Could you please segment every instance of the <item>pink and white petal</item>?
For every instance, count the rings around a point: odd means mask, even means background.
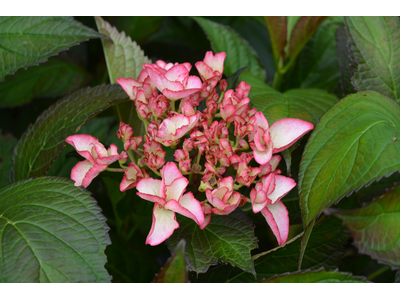
[[[193,88],[189,89],[184,89],[177,91],[173,91],[169,89],[164,89],[162,90],[162,94],[167,98],[172,101],[175,101],[182,98],[186,97],[195,93],[201,90],[200,88]]]
[[[161,207],[157,204],[155,204],[153,210],[153,221],[151,229],[145,243],[154,246],[160,244],[171,236],[175,229],[176,229],[180,226],[176,220],[176,217],[174,212]]]
[[[258,164],[259,163],[261,165],[265,164],[269,162],[272,156],[272,147],[268,147],[267,150],[263,151],[258,150],[257,147],[254,147],[253,152],[254,158]]]
[[[195,76],[189,76],[185,88],[186,90],[191,89],[201,89],[202,87],[202,83],[199,77]]]
[[[233,189],[233,177],[231,176],[227,177],[225,177],[221,180],[218,183],[218,184],[220,188],[224,187],[227,188],[228,191],[232,191]]]
[[[164,82],[167,81],[163,75],[161,75],[156,71],[155,71],[151,65],[149,66],[143,65],[144,69],[147,73],[152,81],[160,92],[161,91],[164,89],[165,89]]]
[[[195,66],[199,73],[201,77],[204,81],[208,79],[213,77],[214,75],[214,73],[212,69],[206,64],[202,61],[200,61],[196,63],[195,62]]]
[[[235,192],[231,197],[228,202],[229,202],[222,210],[217,208],[213,208],[213,212],[216,214],[221,215],[227,215],[234,211],[238,206],[240,204],[240,200],[241,196],[239,193]]]
[[[140,87],[144,84],[138,82],[131,78],[127,78],[127,79],[121,77],[116,80],[121,86],[127,94],[131,100],[135,100],[136,97],[135,96],[133,93],[133,87]]]
[[[165,193],[162,193],[162,181],[157,179],[149,178],[143,178],[137,185],[137,189],[140,193],[159,197],[163,199],[165,198]]]
[[[226,55],[226,53],[225,52],[215,53],[217,54],[213,55],[212,51],[208,51],[205,56],[204,60],[203,61],[211,68],[215,71],[217,71],[221,73],[222,75],[223,71],[224,62]]]
[[[93,156],[92,158],[91,152],[94,145],[99,143],[98,139],[90,135],[84,134],[76,134],[78,135],[74,135],[67,137],[66,142],[73,146],[78,153],[82,156],[88,160],[92,161],[94,164]]]
[[[185,189],[189,182],[187,178],[183,177],[182,177],[175,179],[171,185],[166,185],[165,188],[166,197],[165,200],[167,201],[172,200],[179,201]]]
[[[285,118],[277,121],[273,123],[269,129],[270,135],[273,142],[274,148],[274,153],[279,152],[289,147],[293,144],[305,134],[314,128],[313,124],[309,123],[309,122],[298,119],[289,118]]]
[[[174,200],[169,200],[164,207],[169,210],[180,214],[193,220],[198,224],[199,224],[199,222],[194,214],[193,214],[188,210],[180,205],[178,202]],[[204,222],[204,219],[203,220]]]
[[[289,221],[288,212],[284,204],[280,200],[274,204],[267,204],[265,208],[260,212],[262,213],[275,236],[277,240],[279,245],[283,245],[286,241],[288,237],[289,229]]]
[[[279,155],[273,155],[269,163],[271,167],[271,172],[275,171],[279,164],[281,159],[281,156]]]
[[[107,165],[102,165],[94,164],[88,160],[84,160],[84,161],[79,162],[72,168],[71,173],[71,179],[75,181],[75,186],[82,186],[86,188],[99,173],[103,171],[107,168]]]
[[[254,213],[257,213],[261,211],[265,207],[268,202],[268,199],[266,193],[261,189],[259,189],[253,188],[250,193],[250,197],[252,205],[252,209]]]
[[[188,71],[186,67],[180,64],[178,64],[169,69],[165,74],[166,79],[170,81],[178,81],[182,82],[183,77],[187,77],[189,72]]]
[[[268,194],[268,197],[271,201],[273,205],[275,203],[287,194],[296,186],[296,182],[291,178],[286,177],[281,175],[275,175],[275,188],[272,192],[272,193]]]
[[[165,166],[160,170],[162,177],[163,184],[166,186],[170,185],[176,180],[174,179],[182,178],[183,176],[176,164],[172,162],[167,162]]]
[[[133,188],[137,185],[137,181],[135,180],[131,180],[124,176],[120,184],[120,191],[123,192],[129,189]]]
[[[202,225],[204,222],[204,214],[200,203],[194,196],[191,192],[189,192],[184,195],[183,196],[179,202],[180,205],[189,211],[196,217],[198,225]]]
[[[206,202],[202,202],[201,205],[202,210],[204,214],[204,220],[203,224],[198,227],[202,230],[203,229],[210,223],[212,214],[212,207],[208,204]]]
[[[262,112],[258,112],[253,116],[255,116],[255,120],[254,124],[253,124],[255,128],[257,127],[261,127],[264,131],[268,129],[269,127],[268,121],[267,120]]]

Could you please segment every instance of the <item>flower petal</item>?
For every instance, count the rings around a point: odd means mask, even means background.
[[[149,201],[157,203],[161,205],[165,205],[165,193],[161,188],[162,184],[161,180],[159,180],[151,178],[146,178],[141,180],[140,180],[136,187],[139,192],[137,192],[137,195],[142,198]]]
[[[92,149],[96,144],[100,144],[98,139],[90,135],[84,134],[76,134],[78,135],[74,135],[67,137],[66,142],[73,146],[78,153],[86,159],[91,161],[94,163],[93,157],[92,157],[91,153]]]
[[[204,214],[201,206],[199,201],[195,198],[191,192],[188,192],[182,197],[179,203],[180,205],[190,211],[197,219],[199,225],[202,225],[204,222]]]
[[[146,244],[153,246],[157,245],[161,243],[171,236],[174,230],[180,226],[176,220],[175,213],[162,207],[155,203],[153,210],[153,221],[151,229],[148,236],[147,235]]]
[[[180,197],[181,198],[184,191],[189,182],[187,178],[183,177],[182,177],[175,179],[171,185],[169,185],[165,186],[165,190],[166,196],[165,200],[167,201],[172,200],[180,201]]]
[[[285,118],[277,121],[273,123],[269,129],[270,135],[273,142],[274,148],[274,153],[279,152],[289,147],[293,144],[306,133],[314,128],[312,124],[308,122],[298,119],[289,118]]]
[[[296,182],[291,178],[286,177],[281,175],[275,175],[275,187],[272,193],[268,194],[268,198],[271,200],[272,204],[279,200],[287,194],[296,186]]]
[[[286,241],[288,236],[289,230],[289,221],[288,212],[284,204],[280,200],[274,204],[267,204],[265,208],[261,212],[265,218],[272,231],[277,239],[279,245],[283,245]]]
[[[75,186],[82,186],[86,188],[99,173],[105,170],[108,166],[106,165],[102,165],[94,164],[88,160],[84,160],[84,161],[79,162],[72,168],[71,173],[71,179],[75,181]]]
[[[175,163],[171,162],[167,162],[166,164],[160,171],[164,185],[171,185],[175,180],[176,179],[183,177],[182,173],[179,170]]]

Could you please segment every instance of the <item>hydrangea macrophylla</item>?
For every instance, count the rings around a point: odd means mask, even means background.
[[[257,162],[262,165],[268,163],[271,158],[273,153],[276,153],[288,148],[306,133],[313,129],[313,125],[311,123],[298,119],[288,118],[279,120],[275,122],[269,127],[267,120],[262,112],[258,112],[255,114],[254,131],[249,134],[250,147],[253,149],[254,157]]]
[[[128,157],[126,152],[122,152],[118,155],[118,149],[113,143],[108,150],[98,141],[98,139],[92,136],[84,134],[79,134],[77,135],[69,136],[66,140],[66,142],[73,146],[80,155],[87,159],[77,163],[71,172],[71,179],[75,181],[75,186],[82,186],[86,188],[99,173],[106,170],[108,166],[119,159],[122,163],[126,162]]]
[[[179,226],[176,220],[176,213],[189,217],[203,230],[211,222],[212,214],[227,215],[247,202],[251,203],[253,212],[263,215],[280,245],[286,242],[289,225],[288,212],[281,200],[296,184],[293,179],[283,176],[278,168],[281,158],[277,153],[289,147],[313,128],[312,124],[302,120],[289,118],[278,120],[270,126],[263,113],[251,107],[250,85],[242,81],[233,89],[229,89],[226,80],[222,79],[226,54],[208,51],[202,61],[194,63],[201,78],[189,74],[193,65],[189,63],[178,64],[166,63],[160,60],[153,64],[144,64],[142,71],[137,79],[118,78],[118,82],[134,102],[139,118],[144,122],[145,136],[133,136],[133,131],[129,124],[121,122],[117,134],[127,152],[118,153],[115,145],[111,145],[108,151],[92,136],[72,136],[67,139],[86,160],[74,167],[71,177],[80,185],[87,186],[96,175],[105,170],[124,173],[120,186],[121,191],[136,188],[138,197],[153,202],[153,223],[145,244],[157,245],[168,239]],[[108,164],[120,160],[121,169],[108,168]],[[241,195],[246,186],[250,191],[250,198]],[[127,153],[131,161],[126,167]]]
[[[189,182],[181,173],[174,163],[168,162],[161,170],[162,180],[150,178],[141,179],[137,185],[138,195],[144,199],[155,203],[153,210],[153,222],[151,230],[146,240],[146,244],[157,245],[167,239],[179,225],[176,220],[175,213],[179,213],[194,220],[200,227],[204,222],[204,214],[199,201],[195,199],[191,192],[183,194]]]
[[[190,95],[201,90],[202,86],[201,80],[196,76],[188,76],[192,66],[189,63],[179,64],[166,63],[160,60],[153,64],[144,64],[143,68],[152,80],[159,91],[161,91],[164,96],[170,100],[175,101]]]

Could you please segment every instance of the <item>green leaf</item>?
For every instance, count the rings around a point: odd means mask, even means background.
[[[10,17],[4,16],[0,18],[0,81],[7,75],[13,73],[20,68],[24,68],[44,62],[49,57],[57,54],[62,51],[83,41],[93,38],[104,37],[92,29],[87,27],[76,21],[71,17],[63,17],[59,16],[53,17],[46,16],[42,17],[37,16],[29,17]]]
[[[9,184],[9,174],[12,167],[12,161],[11,159],[13,151],[14,148],[17,143],[17,139],[11,135],[10,134],[2,135],[0,129],[0,188],[8,184]]]
[[[110,106],[120,102],[126,100],[127,96],[120,86],[116,85],[103,85],[92,88],[84,88],[62,99],[53,105],[39,116],[34,125],[29,126],[16,146],[13,157],[14,165],[11,179],[16,180],[45,175],[49,169],[52,163],[66,145],[65,140],[68,136],[75,134],[87,120]]]
[[[59,96],[74,91],[83,85],[88,79],[89,74],[80,66],[70,60],[55,57],[49,59],[49,61],[39,66],[33,67],[26,70],[19,70],[15,75],[10,77],[4,82],[0,83],[0,106],[8,106],[21,105],[30,102],[33,98],[40,97],[50,97]]]
[[[292,31],[290,36],[289,47],[289,57],[294,60],[300,52],[316,31],[320,24],[328,17],[310,16],[301,16],[297,21]]]
[[[370,91],[350,95],[343,99],[334,106],[323,116],[311,135],[304,152],[300,167],[298,184],[303,221],[305,227],[326,208],[342,198],[384,176],[388,176],[394,172],[400,170],[400,162],[398,155],[400,148],[398,137],[400,137],[400,108],[397,102],[379,93]]]
[[[146,40],[150,36],[159,30],[163,23],[165,17],[161,16],[120,16],[114,17],[108,16],[110,17],[105,17],[106,21],[123,31],[135,41],[140,44]]]
[[[287,41],[287,16],[264,16],[265,21],[268,29],[271,41],[272,50],[276,66],[276,68],[280,57],[284,57],[282,58],[285,59],[285,54],[284,49],[286,45]]]
[[[339,27],[336,33],[336,38],[337,42],[336,47],[336,51],[338,54],[338,62],[340,70],[340,84],[342,91],[343,97],[353,93],[357,92],[352,84],[351,80],[353,73],[350,67],[351,63],[350,56],[350,52],[348,46],[348,39],[346,31],[344,27]]]
[[[351,274],[342,272],[334,271],[329,272],[323,269],[315,271],[309,271],[299,272],[281,275],[261,282],[264,283],[369,283],[366,279],[362,277],[356,277]]]
[[[111,39],[102,39],[103,47],[107,64],[108,71],[111,83],[114,84],[119,77],[137,79],[137,78],[142,70],[142,65],[145,63],[151,63],[151,61],[146,57],[141,49],[136,42],[133,42],[129,36],[126,36],[124,32],[119,33],[116,28],[111,26],[108,22],[104,21],[101,17],[95,17],[99,32],[109,37]]]
[[[95,200],[82,188],[74,186],[72,181],[66,179],[53,177],[44,177],[35,179],[22,180],[9,185],[0,190],[0,244],[0,282],[109,282],[111,278],[104,267],[106,261],[105,248],[110,242],[107,232],[108,227]]]
[[[257,247],[257,239],[254,235],[254,226],[250,218],[242,210],[238,209],[231,214],[222,216],[213,215],[210,224],[202,230],[191,220],[187,218],[180,218],[178,215],[178,221],[180,226],[168,240],[168,245],[170,249],[175,249],[178,243],[181,239],[185,239],[187,243],[186,250],[186,254],[187,264],[190,270],[199,273],[205,273],[211,265],[215,265],[220,261],[231,264],[240,268],[247,272],[255,273],[253,262],[251,258],[250,251]]]
[[[340,79],[340,72],[338,62],[338,55],[335,48],[336,44],[335,35],[337,30],[341,24],[334,18],[329,18],[324,20],[321,25],[300,53],[293,71],[292,70],[285,79],[289,82],[285,86],[305,88],[315,88],[324,89],[331,92]]]
[[[400,268],[400,226],[399,222],[400,214],[400,186],[397,187],[370,203],[357,210],[330,210],[331,213],[343,220],[343,223],[347,228],[353,240],[354,246],[358,248],[359,253],[366,254],[382,263],[387,264],[395,268]]]
[[[284,118],[298,118],[316,124],[322,115],[334,104],[339,100],[336,97],[326,91],[317,89],[294,89],[281,93],[277,91],[260,80],[256,78],[247,72],[242,72],[240,78],[251,86],[249,97],[253,106],[264,113],[269,123],[271,124],[277,120]]]
[[[171,257],[167,261],[164,266],[156,276],[153,281],[155,283],[188,283],[188,274],[185,259],[185,252],[186,244],[185,240],[181,240],[178,244]]]
[[[318,269],[322,267],[328,270],[335,269],[345,253],[343,246],[347,243],[349,236],[345,227],[341,225],[341,221],[333,216],[328,218],[316,225],[311,234],[308,243],[303,259],[302,269]],[[257,279],[262,280],[284,272],[294,272],[298,270],[298,261],[301,244],[301,239],[302,235],[300,234],[282,246],[276,248],[253,256],[255,269],[257,274]],[[255,278],[251,275],[237,268],[233,268],[229,266],[219,266],[210,270],[207,274],[199,275],[200,281],[229,282],[254,282]]]
[[[345,17],[345,23],[351,41],[350,45],[352,55],[354,72],[353,83],[357,90],[373,90],[381,93],[396,100],[400,100],[400,74],[399,70],[400,62],[400,22],[399,17],[395,16],[387,17],[360,17]]]
[[[200,17],[193,17],[194,20],[198,22],[205,32],[210,40],[213,48],[216,53],[220,52],[224,52],[227,54],[224,65],[224,72],[226,76],[230,76],[238,70],[244,67],[249,67],[249,71],[258,78],[264,80],[265,76],[263,70],[260,65],[257,57],[253,49],[249,45],[247,41],[233,31],[231,28]]]

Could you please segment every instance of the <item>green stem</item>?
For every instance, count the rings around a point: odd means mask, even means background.
[[[301,268],[302,262],[304,255],[308,242],[310,236],[313,229],[315,222],[315,218],[307,227],[305,231],[304,235],[301,241],[301,247],[298,262],[298,269],[300,272]]]
[[[384,266],[382,267],[371,274],[367,277],[367,280],[371,281],[380,275],[388,270],[390,270],[390,266]]]
[[[125,172],[125,170],[124,169],[116,168],[107,168],[106,171],[115,172]]]

